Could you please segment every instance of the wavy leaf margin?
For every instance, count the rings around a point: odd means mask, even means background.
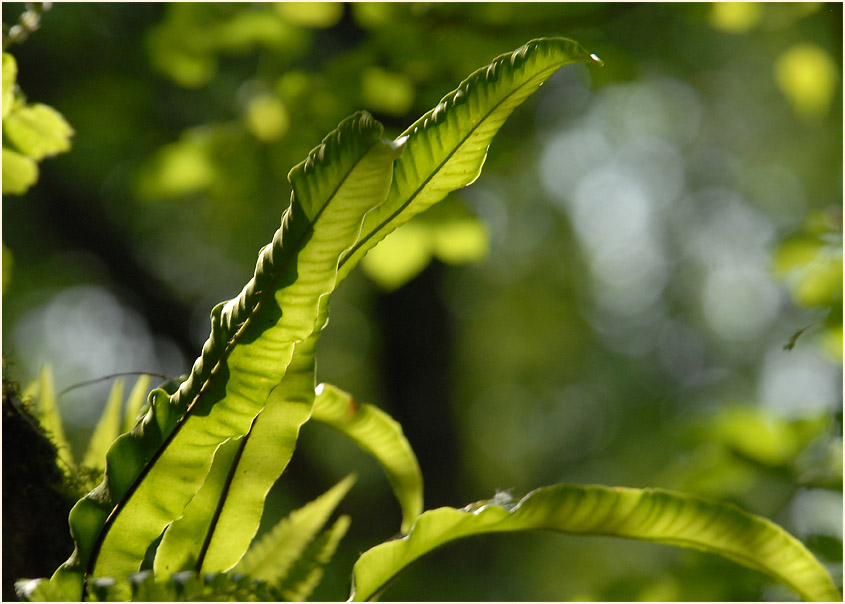
[[[351,395],[330,384],[320,384],[316,389],[317,394],[311,419],[325,424],[346,435],[361,449],[372,456],[383,468],[402,510],[401,532],[407,533],[423,509],[423,479],[417,459],[403,432],[401,425],[380,408],[364,403],[356,403]]]
[[[152,542],[168,522],[174,520],[206,476],[216,444],[246,432],[271,390],[281,379],[293,353],[294,342],[305,338],[313,329],[321,299],[337,285],[337,259],[359,234],[363,212],[384,201],[392,178],[392,162],[401,154],[401,145],[382,139],[382,126],[363,111],[345,120],[289,176],[294,192],[273,242],[261,250],[255,274],[239,296],[212,310],[212,332],[189,377],[172,397],[160,389],[150,393],[150,408],[144,418],[131,432],[114,442],[107,456],[107,471],[103,483],[73,507],[69,525],[76,544],[72,557],[54,573],[52,580],[70,600],[82,598],[87,575],[118,575],[135,570],[142,539]],[[200,437],[211,440],[190,470],[190,486],[177,480],[180,487],[179,502],[170,489],[148,489],[137,505],[129,527],[123,527],[120,537],[112,538],[109,556],[98,557],[111,531],[161,456],[168,455],[173,436],[198,415],[190,412],[201,407],[200,416],[204,422],[212,415],[219,417]],[[355,195],[361,189],[367,189],[366,208],[361,203],[335,204],[332,219],[342,224],[356,225],[344,238],[349,239],[337,250],[333,266],[321,261],[321,271],[331,274],[319,282],[313,273],[300,279],[297,264],[302,248],[321,237],[314,227],[331,200]],[[376,196],[362,176],[349,187],[347,177],[362,161],[370,161],[368,173],[383,186],[383,197]],[[235,396],[241,408],[222,409],[218,403],[228,396]],[[316,254],[334,245],[328,232]],[[188,469],[182,463],[181,479],[188,479]],[[122,532],[129,531],[141,535],[131,540]],[[295,286],[296,294],[286,294],[287,286]],[[263,348],[252,345],[263,338]]]
[[[828,572],[798,540],[769,520],[750,514],[731,504],[713,502],[700,498],[664,490],[559,484],[534,490],[515,504],[500,505],[495,500],[479,502],[462,509],[440,508],[422,514],[407,537],[378,545],[361,555],[353,568],[353,585],[349,601],[371,601],[404,569],[416,560],[437,548],[459,539],[489,533],[537,530],[550,530],[569,534],[613,536],[694,548],[719,555],[766,574],[791,588],[803,598],[812,601],[842,601],[841,597]]]
[[[564,65],[581,62],[601,63],[597,56],[586,51],[576,41],[565,38],[541,38],[530,41],[512,52],[500,55],[490,64],[475,71],[453,91],[444,96],[440,103],[407,128],[396,140],[404,142],[405,152],[394,165],[394,182],[387,200],[367,214],[358,242],[341,258],[338,280],[343,279],[370,249],[396,228],[444,198],[450,192],[471,184],[480,175],[491,141],[513,111]]]

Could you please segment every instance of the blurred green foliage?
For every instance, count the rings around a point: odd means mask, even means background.
[[[401,422],[422,463],[429,507],[463,504],[511,487],[516,493],[558,481],[672,488],[732,500],[787,527],[827,563],[841,588],[842,383],[842,6],[825,3],[608,4],[604,3],[176,3],[172,4],[60,3],[43,15],[40,29],[14,48],[20,90],[64,114],[74,129],[73,150],[41,165],[42,175],[23,200],[3,198],[3,350],[23,383],[51,362],[58,388],[121,370],[183,374],[206,337],[210,305],[236,295],[289,198],[285,174],[341,119],[358,109],[370,109],[394,137],[478,66],[534,37],[571,36],[603,58],[604,69],[567,68],[555,76],[509,121],[493,144],[481,179],[443,204],[447,216],[423,214],[390,237],[367,261],[373,280],[357,272],[339,289],[319,352],[318,376],[385,408]],[[702,554],[636,543],[539,536],[479,539],[436,553],[403,576],[385,595],[389,599],[474,600],[658,599],[749,600],[790,598],[759,576]],[[355,470],[360,478],[341,510],[355,518],[334,567],[349,568],[359,552],[391,536],[399,515],[378,467],[352,447],[306,425],[302,449],[322,452],[295,458],[285,488],[272,491],[266,526]],[[108,393],[91,387],[59,397],[71,445],[80,454]],[[331,568],[315,599],[345,598],[348,576],[332,576]],[[26,6],[4,2],[3,23],[16,23]],[[430,227],[445,220],[455,232],[439,241]],[[401,349],[391,335],[394,315],[405,324]],[[408,374],[396,375],[389,361],[408,358]],[[410,384],[416,374],[421,385],[398,391],[391,379]],[[7,247],[14,256],[14,274],[7,284]]]
[[[3,193],[20,195],[26,192],[38,179],[38,162],[46,157],[70,150],[70,138],[73,133],[72,129],[59,112],[49,106],[40,103],[28,104],[25,98],[16,85],[17,65],[13,56],[4,52],[2,59],[2,104],[3,144],[2,153],[3,175]]]
[[[774,258],[774,270],[788,285],[793,299],[797,305],[815,310],[825,315],[817,322],[797,332],[786,346],[789,350],[795,346],[797,339],[805,330],[822,325],[820,343],[824,351],[832,358],[841,362],[843,357],[842,299],[843,293],[843,264],[842,215],[841,209],[828,208],[829,211],[817,210],[809,213],[801,230],[787,238],[781,243]]]

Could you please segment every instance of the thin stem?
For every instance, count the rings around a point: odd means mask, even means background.
[[[137,376],[147,375],[164,379],[165,380],[172,380],[177,378],[163,374],[153,372],[139,371],[131,371],[129,372],[120,372],[93,379],[80,382],[67,387],[58,393],[56,398],[58,398],[70,391],[87,386],[118,377],[134,375]]]

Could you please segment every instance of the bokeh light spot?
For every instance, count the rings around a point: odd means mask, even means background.
[[[798,115],[805,118],[821,118],[827,114],[836,88],[838,69],[829,54],[823,49],[813,43],[801,43],[793,46],[778,57],[775,63],[775,78],[778,85],[791,104]]]
[[[754,2],[714,2],[711,7],[710,22],[714,28],[728,33],[739,34],[748,32],[758,25],[763,15],[764,8],[763,4]]]

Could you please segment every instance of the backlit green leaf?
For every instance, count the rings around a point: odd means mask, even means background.
[[[249,546],[259,526],[267,493],[286,467],[293,453],[302,424],[310,418],[314,397],[314,346],[320,330],[316,330],[308,339],[296,345],[290,365],[281,382],[271,393],[264,408],[254,421],[249,433],[238,441],[238,445],[220,459],[221,451],[216,454],[213,468],[203,486],[185,510],[184,514],[167,529],[155,559],[155,574],[166,575],[176,571],[196,569],[207,573],[228,570],[239,561]],[[195,505],[199,498],[206,504]]]
[[[330,385],[322,384],[317,389],[318,394],[314,406],[313,419],[325,423],[350,437],[360,448],[374,457],[384,469],[402,510],[402,531],[407,532],[418,515],[423,511],[423,484],[421,472],[415,455],[403,433],[401,426],[382,410],[371,405],[356,403],[350,395]]]
[[[211,526],[216,520],[215,515],[222,492],[229,485],[231,468],[242,449],[244,436],[228,440],[221,444],[215,453],[212,464],[203,484],[185,508],[183,514],[168,527],[156,552],[153,568],[156,576],[165,577],[177,572],[192,570],[198,565],[197,560],[206,544],[207,537],[212,533]]]
[[[2,57],[2,117],[4,121],[13,108],[15,97],[14,92],[17,75],[17,65],[14,58],[11,54],[3,52]]]
[[[255,579],[266,581],[272,584],[283,580],[294,563],[325,524],[329,517],[355,481],[355,475],[350,475],[319,497],[283,519],[268,533],[251,547],[242,560],[233,570],[244,573]]]
[[[392,178],[392,163],[401,152],[401,146],[381,139],[382,127],[365,112],[344,121],[288,176],[293,188],[292,201],[273,240],[260,254],[254,276],[238,297],[213,309],[211,334],[189,377],[172,397],[160,389],[151,393],[151,407],[142,421],[130,433],[119,438],[108,452],[106,477],[101,485],[78,503],[71,512],[71,530],[77,544],[73,556],[54,574],[54,580],[66,587],[69,598],[81,597],[85,576],[124,576],[138,569],[150,544],[179,516],[204,481],[220,443],[246,434],[263,408],[271,391],[280,383],[293,354],[295,344],[311,334],[319,315],[321,298],[335,289],[338,257],[358,238],[363,213],[385,200]]]
[[[529,42],[515,51],[500,56],[489,65],[474,72],[454,91],[446,95],[437,106],[410,126],[397,140],[407,139],[405,152],[395,165],[394,183],[387,201],[366,216],[360,239],[341,261],[340,278],[345,277],[367,252],[393,230],[427,208],[443,199],[448,193],[472,183],[480,173],[491,141],[513,110],[534,92],[558,69],[567,64],[598,60],[574,41],[562,38],[544,38]]]
[[[275,589],[285,601],[298,602],[306,601],[322,578],[324,566],[330,561],[334,554],[340,541],[346,533],[351,523],[349,516],[340,516],[331,528],[326,530],[309,545],[302,555],[298,557],[280,586]]]
[[[51,365],[46,365],[41,368],[40,377],[26,388],[23,394],[23,399],[34,398],[36,402],[35,409],[37,419],[56,447],[59,456],[66,465],[66,469],[75,467],[70,445],[65,435],[62,417],[55,392],[53,374]]]
[[[39,172],[37,163],[33,159],[4,146],[2,149],[2,193],[20,195],[24,194],[38,179]]]
[[[93,469],[104,470],[107,451],[112,442],[120,435],[121,415],[123,402],[124,382],[121,378],[113,383],[106,406],[90,440],[82,464]]]
[[[710,502],[696,497],[655,489],[612,488],[597,486],[558,485],[534,490],[516,504],[498,503],[494,500],[479,502],[462,509],[440,508],[422,514],[407,537],[381,544],[364,553],[355,564],[351,600],[362,601],[374,599],[399,572],[416,560],[435,549],[458,539],[489,533],[536,530],[549,530],[571,534],[621,537],[694,548],[719,555],[769,575],[793,589],[805,599],[816,601],[841,601],[841,597],[826,570],[799,541],[770,521],[747,513],[730,504]]]
[[[315,370],[314,347],[319,333],[318,329],[312,336],[296,345],[291,363],[281,383],[272,391],[265,407],[257,418],[244,444],[242,453],[233,472],[231,484],[220,502],[219,518],[204,558],[200,561],[204,572],[222,571],[233,567],[245,553],[259,527],[267,493],[286,468],[293,454],[301,427],[311,416],[314,399]]]
[[[131,390],[126,402],[126,408],[122,432],[128,432],[135,426],[139,419],[138,417],[149,391],[150,376],[145,374],[140,376]]]
[[[61,114],[51,107],[41,104],[34,104],[15,108],[3,121],[3,135],[22,153],[36,160],[70,150],[70,137],[74,134],[73,130]]]

